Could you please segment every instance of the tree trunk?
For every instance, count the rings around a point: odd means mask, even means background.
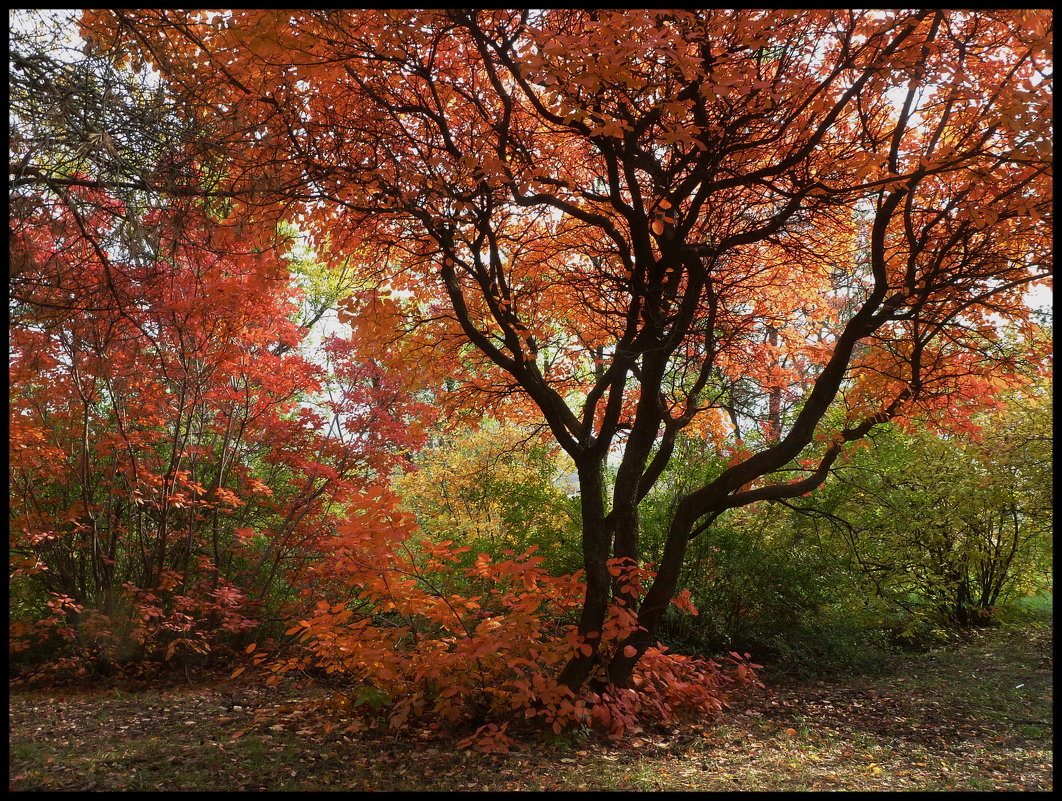
[[[681,503],[670,527],[656,577],[641,603],[638,618],[638,628],[616,647],[608,667],[608,683],[623,688],[629,683],[633,669],[647,648],[655,642],[656,635],[669,603],[674,596],[695,518],[689,504]]]
[[[586,576],[586,593],[578,627],[579,633],[590,647],[590,653],[577,652],[568,663],[560,675],[558,682],[575,692],[585,684],[597,662],[602,628],[609,603],[610,579],[607,567],[612,538],[610,526],[606,523],[604,511],[604,460],[596,457],[587,459],[578,465],[580,487],[583,534],[582,538],[584,565]]]

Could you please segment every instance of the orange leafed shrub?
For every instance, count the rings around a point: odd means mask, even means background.
[[[641,660],[628,689],[591,682],[577,694],[557,682],[557,675],[576,651],[591,649],[571,620],[583,601],[582,576],[549,576],[534,548],[496,560],[483,553],[464,572],[453,569],[464,549],[420,539],[410,517],[396,509],[396,498],[378,489],[363,496],[348,525],[341,527],[333,558],[321,562],[317,577],[337,595],[347,589],[345,601],[318,600],[312,613],[287,631],[302,645],[293,656],[255,657],[276,675],[299,669],[328,678],[337,690],[333,709],[346,714],[379,713],[395,731],[414,721],[480,725],[475,734],[461,742],[489,751],[505,751],[511,742],[506,728],[515,721],[530,721],[558,732],[581,724],[618,737],[650,720],[665,720],[684,712],[716,713],[724,707],[727,691],[756,683],[755,666],[736,653],[727,658],[731,671],[714,661],[671,654],[663,646],[649,648]],[[602,633],[601,655],[622,642],[636,626],[636,617],[619,603],[613,606]],[[630,572],[615,568],[631,591],[639,589]]]

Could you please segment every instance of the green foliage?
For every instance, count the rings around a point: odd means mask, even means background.
[[[749,650],[760,660],[789,671],[869,668],[894,641],[908,647],[946,639],[954,629],[995,621],[1013,602],[1050,588],[1051,529],[1051,396],[1047,387],[1015,393],[1003,408],[974,419],[981,433],[963,441],[918,430],[885,429],[843,464],[818,494],[791,504],[761,504],[725,513],[693,539],[680,587],[689,591],[700,617],[669,616],[661,633],[666,644],[685,652],[718,653],[731,649]],[[695,439],[681,443],[672,466],[642,506],[641,517],[650,544],[649,559],[658,558],[674,502],[688,487],[711,480],[726,464],[701,452]]]
[[[1045,390],[1013,397],[1003,410],[980,417],[981,435],[965,441],[934,436],[924,431],[889,430],[877,437],[873,447],[859,452],[807,509],[833,524],[863,573],[866,592],[894,611],[906,613],[899,633],[909,638],[934,627],[963,627],[991,622],[1008,603],[1050,587],[1051,470],[1050,393]]]
[[[319,243],[316,248],[311,248],[305,236],[295,224],[283,221],[277,226],[280,236],[290,240],[292,245],[284,256],[294,281],[301,293],[299,310],[296,320],[300,328],[311,330],[330,312],[335,310],[340,301],[362,288],[365,282],[354,275],[350,258],[335,257],[325,243]]]
[[[1026,625],[1035,624],[1043,626],[1050,626],[1053,620],[1053,592],[1044,592],[1039,594],[1027,596],[1016,601],[1004,609],[1001,618],[1004,625]]]
[[[863,669],[876,660],[885,641],[870,625],[872,614],[860,592],[859,577],[854,564],[838,552],[828,533],[779,506],[764,505],[732,512],[717,522],[695,541],[683,582],[700,614],[696,619],[672,617],[664,638],[672,647],[716,654],[732,649],[751,652],[759,659],[787,672],[825,672],[835,669]]]
[[[788,672],[861,669],[878,659],[885,640],[865,624],[875,616],[866,607],[856,566],[839,551],[833,531],[778,504],[761,504],[725,513],[695,537],[691,543],[679,588],[688,593],[699,615],[693,618],[670,609],[661,632],[662,641],[679,652],[717,654],[732,650],[749,651],[758,659]],[[725,461],[704,452],[695,438],[681,440],[672,465],[642,506],[641,518],[651,548],[646,559],[658,558],[675,499],[691,486],[708,481],[725,467]]]
[[[449,540],[468,551],[461,564],[468,567],[480,553],[498,554],[508,550],[522,552],[536,545],[548,571],[555,576],[574,572],[581,567],[578,501],[565,493],[560,461],[548,447],[530,438],[526,432],[516,427],[488,422],[478,429],[458,433],[421,452],[416,458],[416,469],[395,482],[406,508],[413,512],[422,531],[435,541]]]

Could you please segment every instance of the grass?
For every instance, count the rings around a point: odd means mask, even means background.
[[[425,730],[397,738],[369,732],[325,731],[303,711],[314,697],[294,688],[269,689],[228,683],[145,692],[15,692],[10,700],[10,787],[14,790],[226,790],[259,791],[353,790],[632,791],[687,790],[1052,790],[1052,699],[1050,628],[1037,621],[982,630],[961,641],[920,654],[903,656],[874,674],[824,680],[768,681],[767,689],[737,704],[722,718],[652,728],[614,744],[580,732],[528,741],[508,755],[488,756],[455,748],[454,741]]]

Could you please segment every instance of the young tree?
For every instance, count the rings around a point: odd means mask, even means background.
[[[318,365],[296,351],[317,312],[291,280],[291,262],[278,247],[256,247],[219,213],[218,200],[205,191],[213,179],[194,148],[196,124],[175,116],[164,91],[98,59],[58,56],[56,41],[12,34],[12,96],[10,260],[10,514],[14,651],[38,638],[40,619],[71,635],[80,655],[96,663],[164,659],[199,651],[274,614],[308,561],[319,558],[347,497],[367,484],[386,479],[420,437],[409,393],[358,350],[356,340],[328,340]],[[301,264],[305,284],[327,285],[336,275],[320,276]],[[153,182],[162,169],[181,186]]]
[[[688,543],[723,511],[758,500],[799,496],[819,486],[846,445],[898,415],[929,414],[943,424],[1007,378],[1012,364],[997,346],[996,319],[1024,320],[1023,291],[1050,276],[1050,14],[1042,11],[662,10],[189,12],[88,12],[84,28],[97,50],[152,63],[229,148],[224,188],[257,224],[288,210],[324,248],[356,258],[379,286],[375,302],[350,306],[351,321],[387,336],[393,367],[438,361],[462,389],[451,400],[538,415],[575,464],[579,476],[586,593],[579,623],[581,642],[559,677],[564,686],[626,684],[671,601]],[[730,457],[726,469],[679,499],[652,582],[640,598],[620,573],[641,567],[639,505],[660,476],[683,429]],[[635,631],[606,651],[598,646],[610,603],[638,614]],[[751,449],[725,442],[733,424],[762,430],[761,444]]]

